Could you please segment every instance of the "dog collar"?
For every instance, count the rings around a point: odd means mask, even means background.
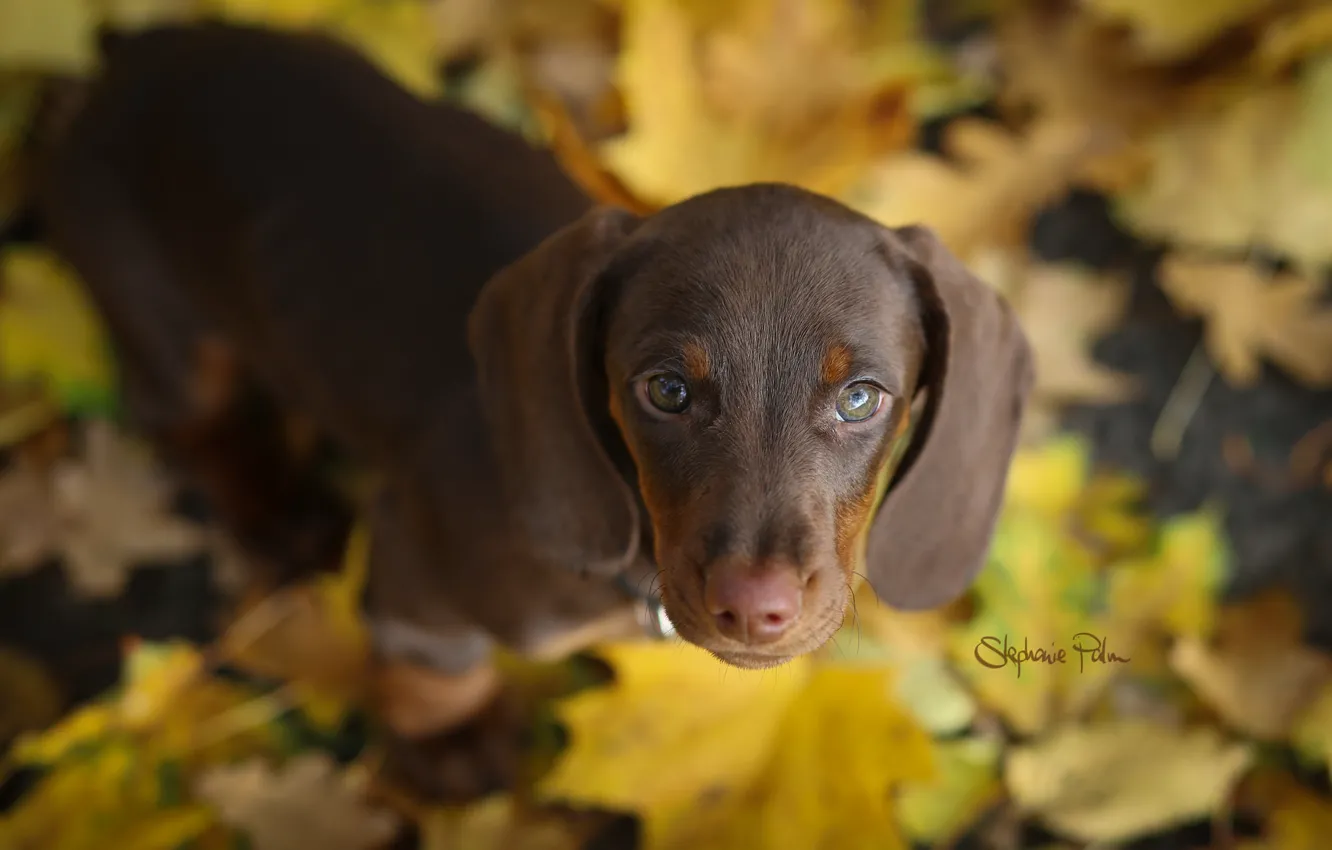
[[[674,627],[666,613],[663,602],[658,594],[641,592],[638,588],[642,583],[631,582],[627,574],[622,573],[615,576],[613,583],[618,590],[634,601],[637,617],[646,635],[655,640],[662,640],[672,637],[675,633]]]

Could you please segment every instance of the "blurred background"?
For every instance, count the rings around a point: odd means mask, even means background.
[[[829,848],[1312,850],[1332,845],[1332,310],[1325,281],[1332,256],[1332,4],[1311,0],[0,0],[0,751],[0,848],[596,849]],[[96,29],[209,18],[329,32],[352,43],[420,97],[453,99],[546,147],[592,195],[645,212],[718,186],[777,179],[826,193],[888,224],[925,223],[1015,307],[1036,349],[1038,385],[989,563],[970,594],[947,609],[903,616],[863,593],[834,646],[781,670],[747,676],[673,641],[613,644],[557,664],[508,660],[508,674],[531,694],[529,780],[469,806],[442,808],[377,780],[381,751],[364,707],[365,636],[354,605],[364,565],[354,545],[344,572],[261,599],[247,589],[234,547],[119,416],[115,362],[77,279],[47,249],[31,201],[30,153],[42,131],[39,106],[52,85],[97,74]],[[1067,664],[1011,663],[977,648],[985,637],[1070,650]]]

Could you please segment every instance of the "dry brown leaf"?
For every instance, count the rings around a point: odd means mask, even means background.
[[[85,446],[82,461],[63,461],[53,472],[53,495],[60,526],[59,547],[70,582],[78,591],[93,596],[117,595],[134,566],[148,560],[174,561],[202,552],[208,543],[203,529],[168,513],[171,486],[145,447],[116,431],[113,425],[100,421],[90,423],[85,430]]]
[[[1182,312],[1203,317],[1206,323],[1205,340],[1207,350],[1223,376],[1235,386],[1250,387],[1260,378],[1260,358],[1269,360],[1303,382],[1314,387],[1332,386],[1332,309],[1316,306],[1323,285],[1290,272],[1267,277],[1249,263],[1215,260],[1175,252],[1162,261],[1159,276],[1162,289]]]
[[[1301,9],[1296,9],[1274,21],[1263,30],[1254,61],[1260,70],[1268,74],[1277,74],[1296,62],[1313,53],[1332,45],[1332,5],[1318,4]]]
[[[1118,325],[1128,305],[1130,291],[1127,280],[1070,263],[1034,263],[1024,253],[1012,251],[983,251],[971,263],[972,270],[1004,296],[1016,312],[1032,346],[1036,365],[1036,379],[1028,415],[1024,418],[1024,436],[1030,440],[1049,434],[1057,424],[1056,413],[1066,404],[1118,403],[1129,399],[1136,390],[1136,381],[1130,376],[1102,366],[1092,359],[1090,349],[1097,339]]]
[[[33,569],[58,552],[61,539],[61,523],[56,507],[51,477],[48,470],[29,457],[20,454],[0,478],[0,575],[21,573]]]
[[[982,248],[1011,246],[1023,241],[1031,214],[1067,188],[1073,175],[1095,148],[1091,131],[1084,125],[1059,121],[1039,123],[1021,137],[994,123],[981,120],[959,120],[949,127],[945,147],[960,161],[955,165],[939,157],[916,152],[903,153],[883,161],[869,172],[848,200],[853,207],[889,226],[924,224],[934,229],[951,249],[967,260]]]
[[[1332,54],[1322,54],[1304,62],[1297,77],[1270,82],[1246,81],[1220,89],[1215,103],[1185,112],[1149,139],[1151,166],[1143,183],[1118,198],[1118,213],[1130,227],[1150,237],[1196,248],[1232,251],[1262,247],[1289,258],[1302,270],[1315,269],[1332,259],[1332,172],[1326,152],[1332,140]]]
[[[1116,128],[1132,135],[1170,115],[1191,92],[1179,74],[1140,62],[1123,36],[1092,17],[1066,7],[1053,10],[1048,5],[1030,4],[1002,16],[996,23],[997,43],[1006,83],[999,96],[1002,103],[1010,109],[1029,108],[1047,119],[1059,119],[1096,126]]]
[[[584,845],[591,836],[587,827],[589,818],[521,806],[510,795],[499,795],[490,797],[459,810],[431,809],[421,821],[421,850],[576,850]]]
[[[1317,698],[1320,688],[1332,680],[1332,658],[1302,643],[1300,607],[1288,594],[1271,593],[1221,611],[1216,635],[1209,641],[1190,636],[1182,637],[1170,651],[1170,664],[1177,674],[1230,725],[1249,736],[1267,740],[1285,739],[1297,717]]]
[[[1119,719],[1104,724],[1065,727],[1038,743],[1010,749],[1005,767],[1005,781],[1015,802],[1024,810],[1032,812],[1059,833],[1084,842],[1118,842],[1190,821],[1217,811],[1253,758],[1249,744],[1228,742],[1213,728],[1186,729],[1139,719]]]
[[[366,776],[355,770],[339,771],[327,753],[299,754],[277,770],[258,758],[238,764],[213,766],[199,778],[195,790],[198,797],[216,808],[222,821],[248,834],[253,850],[305,850],[316,847],[326,850],[369,850],[380,847],[397,834],[400,824],[393,814],[371,807],[365,800]]]
[[[1174,0],[1167,2],[1152,0],[1081,0],[1081,5],[1108,20],[1127,23],[1131,26],[1135,45],[1146,56],[1160,60],[1185,58],[1225,31],[1249,21],[1277,4],[1277,0]]]

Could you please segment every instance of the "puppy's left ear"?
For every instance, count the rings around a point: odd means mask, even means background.
[[[951,602],[967,588],[983,566],[998,516],[1026,402],[1035,379],[1030,346],[1012,311],[1003,299],[976,277],[925,227],[903,227],[886,232],[890,257],[912,277],[922,305],[927,351],[921,384],[927,392],[926,408],[871,528],[866,554],[867,579],[883,601],[899,609],[931,608]]]
[[[594,351],[604,271],[616,248],[640,219],[617,208],[597,207],[552,236],[487,282],[469,316],[468,337],[477,371],[481,404],[510,518],[511,545],[545,563],[557,564],[587,573],[609,575],[624,569],[639,547],[638,512],[631,489],[610,460],[599,423],[606,410],[604,382]]]

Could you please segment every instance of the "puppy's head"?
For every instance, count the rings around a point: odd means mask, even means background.
[[[551,559],[596,572],[619,570],[649,533],[668,614],[681,636],[739,667],[773,666],[825,644],[843,621],[854,573],[860,570],[888,604],[916,608],[940,605],[963,591],[984,561],[1031,380],[1030,352],[1009,310],[922,228],[886,229],[834,202],[790,187],[757,185],[704,194],[642,220],[612,210],[595,210],[490,282],[473,315],[472,340],[485,397],[502,396],[488,411],[505,456],[500,471],[517,508],[515,531]],[[923,390],[920,420],[909,424],[912,405]],[[629,483],[636,484],[647,516],[643,523]],[[911,443],[892,465],[910,425]]]

